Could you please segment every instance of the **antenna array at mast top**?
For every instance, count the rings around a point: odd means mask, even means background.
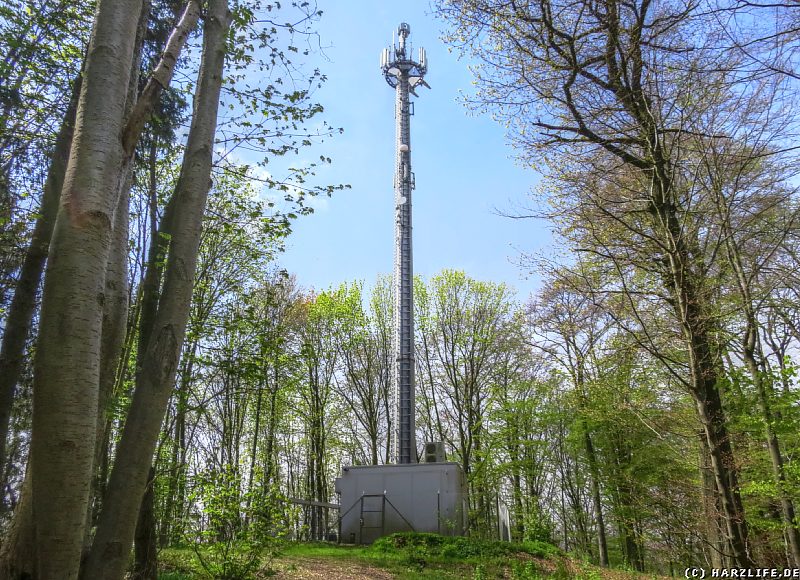
[[[405,73],[409,79],[412,94],[416,94],[413,90],[418,84],[431,88],[422,80],[427,72],[428,64],[425,49],[421,47],[418,50],[418,59],[414,61],[409,39],[411,33],[410,26],[406,23],[401,23],[396,30],[398,41],[393,38],[392,45],[381,52],[380,65],[387,83],[393,88],[397,86],[401,73]]]

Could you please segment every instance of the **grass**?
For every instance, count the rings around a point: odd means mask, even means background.
[[[401,533],[381,538],[370,546],[353,546],[324,543],[309,543],[291,542],[283,544],[273,567],[284,571],[289,578],[294,571],[325,569],[330,580],[335,580],[344,569],[369,577],[371,572],[382,571],[400,579],[466,579],[478,580],[500,578],[519,580],[538,580],[543,578],[597,580],[607,575],[594,567],[582,564],[568,558],[556,547],[542,542],[520,543],[497,542],[461,537],[449,537],[423,533]],[[163,550],[159,556],[162,571],[158,580],[213,580],[203,571],[192,548]],[[268,578],[275,573],[265,566],[248,578],[258,580]]]
[[[287,545],[283,551],[283,558],[289,561],[296,560],[326,558],[345,560],[355,560],[384,569],[400,578],[495,578],[505,573],[510,573],[512,578],[524,579],[542,577],[533,558],[550,558],[560,556],[560,551],[553,546],[541,542],[529,543],[494,542],[462,537],[449,537],[424,533],[398,533],[380,539],[370,546],[343,546],[315,543],[295,543]]]

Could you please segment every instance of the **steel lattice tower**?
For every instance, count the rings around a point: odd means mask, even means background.
[[[413,300],[412,207],[412,192],[415,187],[414,175],[411,168],[410,131],[410,117],[413,112],[409,94],[416,95],[415,87],[421,85],[429,88],[424,79],[427,69],[425,49],[419,48],[418,61],[414,61],[409,41],[410,29],[408,24],[402,22],[398,28],[398,42],[383,50],[381,57],[381,67],[386,81],[396,91],[396,154],[394,184],[395,198],[394,308],[394,400],[395,418],[394,458],[397,463],[417,463],[417,453],[415,435],[414,335]]]

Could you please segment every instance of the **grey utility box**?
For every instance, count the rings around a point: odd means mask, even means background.
[[[445,462],[446,453],[445,452],[444,442],[440,441],[436,442],[427,442],[424,446],[424,457],[425,463],[434,463]]]
[[[467,491],[465,477],[459,464],[450,462],[432,463],[345,467],[341,477],[336,479],[335,488],[340,495],[340,541],[346,543],[369,544],[381,536],[403,531],[432,532],[452,536],[463,535],[466,529],[467,505]]]

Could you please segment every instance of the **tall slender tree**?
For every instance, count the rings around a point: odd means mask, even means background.
[[[717,310],[720,238],[708,226],[708,199],[697,179],[697,146],[700,141],[734,138],[721,113],[746,104],[759,88],[752,75],[740,75],[740,63],[731,53],[717,50],[715,35],[710,34],[712,18],[700,2],[666,4],[641,1],[568,2],[557,0],[527,3],[464,0],[442,3],[440,12],[454,24],[453,41],[459,39],[485,63],[479,71],[477,106],[496,111],[507,121],[524,158],[548,166],[557,210],[548,214],[565,225],[561,231],[572,247],[606,260],[618,286],[612,290],[626,295],[632,304],[645,293],[662,303],[681,339],[685,357],[676,374],[693,398],[707,443],[726,536],[736,566],[754,565],[740,489],[738,468],[720,391],[722,379]],[[650,346],[664,364],[675,366],[674,353]],[[698,134],[692,119],[708,121]]]
[[[75,132],[48,259],[34,369],[34,406],[30,464],[38,578],[77,578],[83,541],[94,451],[105,274],[120,186],[118,170],[125,156],[120,141],[134,59],[134,42],[143,2],[134,0],[125,3],[99,2],[79,100]]]
[[[160,428],[171,393],[188,318],[202,223],[210,182],[213,147],[226,53],[226,41],[231,17],[226,0],[215,0],[210,3],[204,27],[202,60],[197,85],[192,121],[180,176],[174,195],[174,213],[167,218],[170,223],[169,247],[164,270],[164,283],[150,333],[138,339],[148,345],[137,378],[137,384],[112,471],[94,542],[82,574],[84,578],[121,577],[127,564],[127,554],[133,539],[139,506],[147,485],[147,478]]]

